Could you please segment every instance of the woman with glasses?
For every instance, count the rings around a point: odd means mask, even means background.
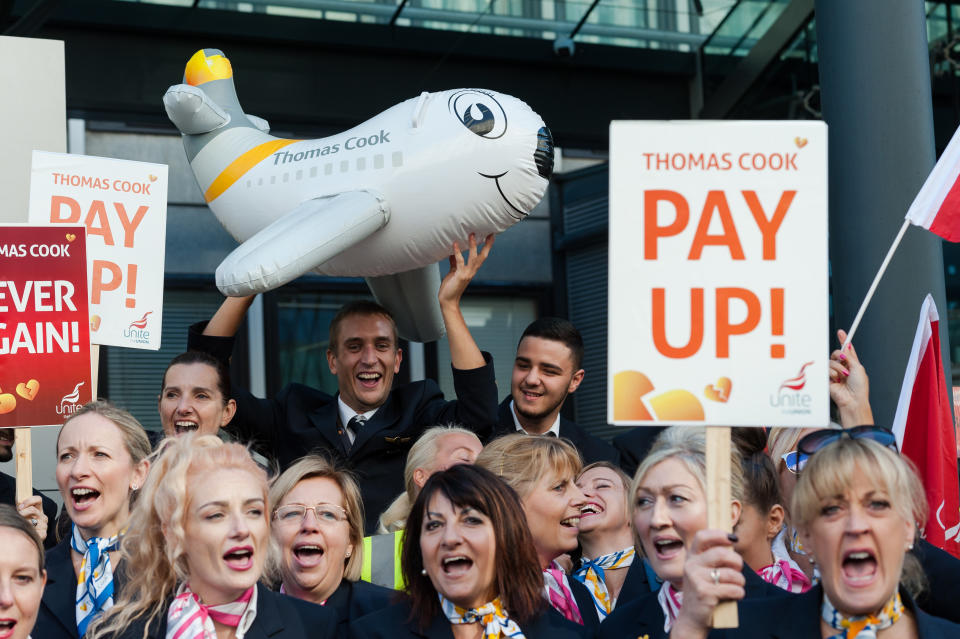
[[[433,474],[426,483],[413,505],[407,521],[402,551],[402,562],[408,597],[392,606],[367,616],[351,624],[352,639],[574,639],[587,636],[582,627],[568,621],[549,607],[543,596],[543,581],[533,537],[524,522],[524,509],[516,493],[484,468],[461,464]]]
[[[775,637],[786,639],[815,637],[849,639],[869,637],[879,639],[943,638],[960,636],[960,625],[929,615],[917,607],[912,598],[922,581],[922,571],[909,552],[917,540],[917,523],[926,520],[926,503],[921,483],[909,463],[896,453],[892,434],[883,428],[869,427],[847,431],[818,431],[799,441],[798,450],[810,456],[793,494],[792,512],[804,546],[820,567],[820,583],[800,596],[741,604],[739,629],[715,632],[718,637]],[[709,618],[718,600],[737,596],[711,577],[719,571],[722,581],[735,552],[719,531],[702,531],[684,568],[684,577],[692,586],[672,635],[692,639],[707,637]]]
[[[195,436],[190,434],[161,441],[122,543],[129,580],[112,610],[91,625],[91,637],[131,639],[253,639],[269,637],[278,639],[333,639],[337,632],[333,615],[324,608],[272,592],[260,583],[270,538],[266,475],[242,445],[225,443],[211,435]]]
[[[273,508],[271,532],[279,552],[271,557],[268,572],[284,594],[331,608],[337,616],[340,636],[346,637],[349,621],[386,606],[392,594],[391,590],[359,580],[363,561],[363,532],[364,514],[359,489],[353,477],[346,471],[337,468],[322,456],[306,456],[295,463],[271,483],[269,498]]]

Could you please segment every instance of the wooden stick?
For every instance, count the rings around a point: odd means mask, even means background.
[[[708,528],[732,532],[731,505],[731,429],[727,427],[718,427],[706,426],[706,466],[707,506]],[[736,601],[726,601],[720,603],[714,610],[712,624],[713,628],[738,628],[738,610]]]
[[[865,311],[874,294],[877,287],[903,237],[910,223],[909,219],[905,220],[878,271],[860,307],[852,325],[847,333],[847,337],[843,345],[841,350],[845,350],[849,345],[861,321]]]
[[[31,428],[16,428],[14,432],[14,443],[16,451],[16,501],[19,503],[33,494],[32,477]]]

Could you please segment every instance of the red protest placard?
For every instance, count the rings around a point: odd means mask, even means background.
[[[90,342],[84,227],[67,227],[1,226],[0,231],[0,428],[57,424],[91,399]]]

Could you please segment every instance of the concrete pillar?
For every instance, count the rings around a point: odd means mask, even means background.
[[[830,247],[834,328],[848,328],[884,256],[901,225],[905,213],[935,161],[930,75],[923,0],[816,0],[816,20],[823,115],[829,127]],[[924,295],[932,292],[941,316],[941,339],[943,360],[950,388],[949,352],[941,239],[921,228],[910,228],[891,264],[853,341],[870,376],[875,423],[891,426],[904,372]]]

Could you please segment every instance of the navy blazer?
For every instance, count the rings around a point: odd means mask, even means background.
[[[57,543],[56,539],[57,507],[54,501],[34,488],[33,494],[41,497],[42,509],[48,520],[46,537],[44,540],[44,546],[47,550],[53,548]],[[16,506],[16,478],[4,473],[0,473],[0,503],[4,503]]]
[[[434,617],[425,629],[421,629],[417,619],[410,620],[411,610],[409,600],[404,600],[380,611],[368,615],[350,624],[350,639],[402,639],[406,638],[453,639],[451,624],[442,613]],[[593,635],[582,627],[568,620],[547,605],[544,612],[520,627],[526,639],[590,639]]]
[[[818,585],[803,594],[741,602],[739,606],[739,627],[735,629],[715,630],[709,634],[710,639],[743,639],[747,638],[792,639],[820,639],[822,635],[820,623],[822,596],[822,588]],[[918,608],[908,595],[901,593],[905,607],[913,612],[917,623],[917,636],[923,639],[954,639],[960,636],[960,625],[928,614]]]
[[[327,600],[323,607],[332,611],[337,620],[337,635],[339,639],[348,639],[350,624],[361,617],[388,607],[392,599],[400,595],[395,591],[387,588],[362,581],[350,581],[346,579],[342,579],[340,584],[334,592]]]
[[[627,569],[627,574],[616,600],[616,606],[624,605],[655,592],[659,589],[659,584],[655,584],[652,588],[643,564],[644,560],[638,553],[631,564]]]
[[[312,451],[323,450],[356,473],[364,506],[366,535],[375,533],[379,516],[396,496],[398,488],[402,488],[406,456],[414,441],[429,427],[450,423],[462,424],[483,438],[491,432],[496,421],[496,390],[495,372],[490,355],[484,352],[485,366],[469,370],[452,369],[457,401],[446,401],[436,383],[431,380],[419,381],[394,388],[372,418],[365,424],[348,452],[342,440],[337,397],[300,384],[289,384],[272,399],[260,399],[234,384],[230,392],[237,403],[237,411],[227,428],[245,442],[249,442],[262,453],[277,460],[282,470]],[[205,323],[191,325],[188,341],[188,349],[208,352],[224,361],[232,348],[233,338],[201,335]]]
[[[572,594],[575,600],[588,633],[591,637],[595,635],[600,625],[600,620],[591,594],[585,585],[571,576],[568,576],[568,580]],[[562,613],[556,613],[562,617]]]
[[[930,586],[917,598],[916,603],[919,608],[933,616],[960,623],[960,559],[934,546],[925,540],[918,538],[914,548],[911,552],[920,562],[927,577]]]
[[[615,448],[603,440],[590,434],[580,426],[574,422],[561,416],[559,425],[560,437],[568,440],[578,449],[585,465],[599,461],[606,461],[616,464],[620,464],[620,456]],[[517,432],[510,406],[513,396],[508,396],[499,404],[497,426],[490,439]]]
[[[76,600],[77,578],[72,561],[69,536],[44,554],[47,574],[47,582],[43,592],[35,626],[32,635],[38,639],[78,639],[75,604]],[[118,597],[126,580],[124,575],[123,564],[111,561],[114,577],[114,601]]]
[[[612,441],[614,448],[619,452],[621,468],[632,477],[650,449],[655,438],[665,427],[640,426],[615,436]]]
[[[336,639],[337,621],[335,615],[324,607],[270,591],[264,585],[257,583],[257,610],[256,617],[245,635],[245,639]],[[142,619],[135,621],[121,633],[113,636],[109,639],[142,639],[146,621]],[[148,627],[146,639],[166,639],[167,615],[163,614]],[[35,633],[38,639],[46,639],[46,635]]]
[[[658,592],[652,592],[629,603],[619,603],[614,610],[601,624],[597,635],[598,639],[632,639],[646,635],[651,639],[665,639],[669,636],[664,631],[664,615],[658,600]],[[789,600],[798,597],[764,581],[746,565],[742,571],[746,580],[745,589],[747,600],[781,597]]]

